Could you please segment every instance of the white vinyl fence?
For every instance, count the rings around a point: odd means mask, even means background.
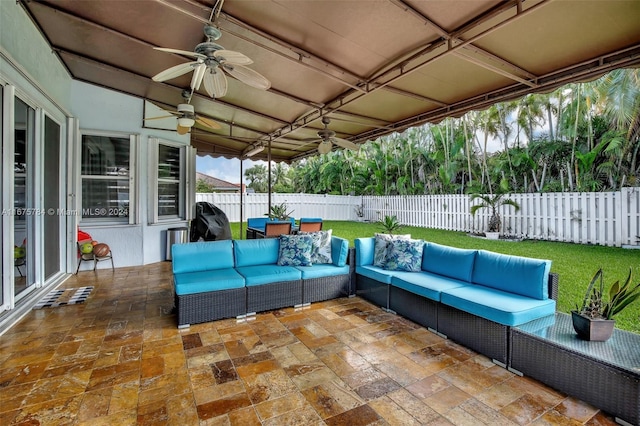
[[[361,203],[363,197],[316,194],[293,194],[289,193],[285,194],[274,193],[270,195],[272,205],[286,203],[288,211],[292,211],[291,216],[297,219],[304,217],[318,217],[328,220],[356,220],[355,207]],[[240,222],[240,193],[196,193],[196,202],[203,201],[212,203],[225,212],[230,222]],[[263,217],[268,211],[268,193],[248,193],[242,195],[243,211],[243,221],[252,217]]]
[[[521,206],[517,213],[511,206],[501,206],[502,234],[521,238],[614,246],[640,247],[640,188],[624,188],[618,192],[574,193],[532,193],[507,195]],[[380,196],[347,196],[296,194],[272,194],[272,204],[286,203],[294,217],[321,217],[326,220],[358,220],[355,206],[364,205],[364,220],[377,221],[387,215],[395,215],[402,224],[414,226],[468,232],[483,232],[486,228],[490,213],[489,209],[481,209],[473,218],[469,212],[471,204],[468,195]],[[198,193],[195,201],[208,201],[220,207],[228,215],[230,222],[239,222],[240,194],[206,194]],[[268,194],[244,194],[243,199],[243,222],[248,217],[261,217],[267,212]]]

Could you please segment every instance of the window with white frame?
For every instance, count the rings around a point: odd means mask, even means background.
[[[81,143],[82,221],[134,223],[135,191],[134,181],[135,159],[135,143],[136,137],[132,135],[115,135],[83,134]]]
[[[150,183],[152,204],[150,222],[152,223],[170,220],[184,220],[189,218],[189,211],[188,207],[190,198],[190,181],[189,177],[191,168],[192,147],[186,145],[153,139],[151,145],[155,147],[156,152],[152,154],[150,169],[152,174]]]

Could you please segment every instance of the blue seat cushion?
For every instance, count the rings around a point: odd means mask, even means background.
[[[438,302],[441,300],[441,292],[447,289],[451,289],[471,284],[451,278],[425,272],[398,272],[391,278],[391,285]]]
[[[342,275],[349,274],[349,265],[341,266],[336,266],[332,264],[315,264],[312,266],[295,266],[295,268],[301,271],[303,279],[308,279],[319,278]]]
[[[235,266],[239,267],[259,265],[275,265],[278,259],[280,243],[279,238],[267,238],[263,239],[234,240],[233,245],[233,251],[235,259]]]
[[[476,254],[476,250],[464,249],[442,245],[430,242],[426,242],[423,252],[422,269],[428,272],[468,282],[471,282],[473,270],[474,261]]]
[[[272,265],[261,265],[238,267],[236,268],[237,272],[245,278],[245,286],[254,286],[274,283],[287,281],[300,280],[302,275],[301,271],[292,266],[279,266],[274,264]]]
[[[360,266],[356,265],[355,272],[361,275],[386,284],[390,284],[392,276],[398,272],[395,271],[388,271],[380,267],[369,265]]]
[[[442,303],[458,309],[506,326],[517,326],[539,318],[554,314],[557,303],[552,299],[540,300],[483,286],[479,285],[468,285],[442,291],[441,298]]]
[[[172,269],[174,274],[188,272],[207,271],[217,269],[231,268],[234,266],[232,240],[221,240],[219,241],[198,242],[179,244],[175,244],[171,247],[172,259]]]
[[[189,272],[174,274],[174,281],[175,291],[177,295],[184,295],[231,289],[242,288],[245,286],[245,278],[232,268],[219,269],[207,271]]]
[[[496,253],[484,250],[479,250],[476,256],[472,279],[474,283],[521,295],[543,300],[548,299],[548,276],[552,261]]]

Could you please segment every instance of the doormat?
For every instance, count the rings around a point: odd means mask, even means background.
[[[55,307],[76,304],[82,303],[87,299],[94,287],[92,286],[87,286],[87,287],[60,289],[54,290],[50,292],[32,308],[35,309],[40,309],[50,307]]]

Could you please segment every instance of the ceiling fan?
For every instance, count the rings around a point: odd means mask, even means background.
[[[196,114],[193,105],[187,103],[177,104],[176,111],[167,111],[170,115],[148,118],[144,121],[151,120],[164,119],[173,117],[177,117],[177,127],[176,129],[178,134],[183,135],[189,132],[191,128],[196,122],[205,127],[216,130],[221,129],[220,124],[213,120],[200,116]]]
[[[266,91],[271,85],[270,81],[257,72],[245,66],[251,64],[252,60],[242,53],[225,49],[214,41],[219,39],[222,34],[218,28],[207,23],[204,27],[204,33],[207,39],[205,42],[198,44],[192,52],[176,49],[155,47],[154,49],[166,52],[178,54],[195,58],[196,60],[169,68],[152,77],[154,81],[160,82],[172,79],[193,71],[190,87],[192,91],[198,90],[203,82],[207,94],[214,98],[220,98],[226,95],[228,86],[226,73],[248,85]]]
[[[345,139],[339,138],[335,136],[337,134],[332,130],[328,129],[331,120],[326,116],[321,118],[324,128],[318,131],[317,134],[319,139],[315,138],[307,140],[307,144],[301,146],[300,148],[314,142],[320,142],[317,148],[319,154],[326,154],[332,150],[332,143],[343,148],[356,151],[360,149],[360,145],[354,143]]]

